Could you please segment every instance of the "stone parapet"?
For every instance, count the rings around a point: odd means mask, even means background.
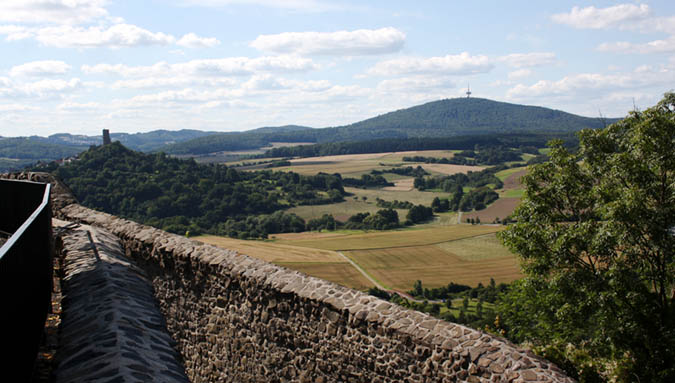
[[[84,225],[71,225],[55,220],[54,224],[63,265],[62,289],[63,293],[61,321],[57,353],[57,368],[54,374],[56,383],[73,382],[168,382],[185,383],[189,382],[181,362],[181,357],[174,347],[175,343],[166,330],[164,318],[154,297],[151,284],[142,271],[127,259],[117,237],[103,229]]]
[[[61,215],[72,221],[87,223],[107,229],[120,239],[128,255],[150,278],[171,333],[184,360],[186,372],[192,381],[304,382],[574,382],[558,368],[528,351],[517,348],[506,340],[459,325],[439,320],[422,313],[405,309],[369,295],[250,257],[204,244],[77,205],[72,203],[61,210]]]

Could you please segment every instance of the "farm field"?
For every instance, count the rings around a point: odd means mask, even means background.
[[[484,225],[458,225],[450,227],[434,227],[402,229],[397,230],[361,232],[354,234],[350,233],[326,238],[308,238],[295,240],[279,239],[276,243],[327,250],[342,251],[376,249],[423,246],[477,236],[490,233],[494,233],[502,229],[502,226]]]
[[[422,228],[380,232],[344,231],[325,233],[291,233],[274,235],[274,241],[247,241],[214,236],[199,236],[196,240],[232,250],[355,289],[365,290],[373,286],[371,282],[338,253],[340,252],[359,265],[370,276],[387,288],[408,291],[417,279],[422,280],[425,287],[440,287],[452,282],[475,286],[479,283],[487,284],[492,277],[498,282],[509,282],[521,276],[516,257],[500,244],[495,237],[495,232],[501,230],[502,226],[474,225],[454,225],[446,227],[430,226]]]
[[[367,174],[372,170],[380,170],[396,166],[421,166],[431,174],[452,174],[471,171],[481,171],[483,167],[475,166],[440,164],[428,164],[412,162],[403,162],[403,157],[410,156],[422,156],[444,158],[450,158],[454,155],[454,151],[430,150],[432,151],[415,151],[359,154],[338,155],[304,158],[291,160],[291,166],[275,168],[275,170],[292,171],[300,174],[311,175],[321,172],[330,173],[339,173],[344,177],[359,177],[363,174]]]
[[[522,199],[519,197],[500,197],[499,199],[491,204],[485,209],[479,211],[465,212],[462,216],[462,222],[466,222],[467,219],[472,218],[474,219],[479,218],[481,223],[492,223],[496,218],[503,219],[512,213],[519,204]],[[513,191],[506,191],[507,195]]]
[[[387,201],[409,201],[415,204],[423,204],[429,207],[435,196],[447,196],[447,193],[438,193],[414,190],[397,190],[388,188],[380,189],[362,189],[349,187],[345,187],[345,191],[354,195],[345,197],[345,201],[328,205],[307,205],[294,207],[287,210],[288,213],[293,213],[301,217],[306,220],[320,217],[324,214],[332,214],[334,218],[340,221],[345,221],[351,216],[357,213],[366,212],[374,213],[382,208],[376,206],[376,198],[380,198]],[[397,210],[401,220],[404,220],[408,210]]]
[[[310,275],[360,290],[367,290],[373,284],[341,256],[336,252],[261,241],[247,240],[241,240],[218,236],[206,235],[192,238],[198,241],[230,250],[234,250],[238,253],[253,257]]]
[[[288,233],[271,235],[271,241],[246,241],[215,237],[200,237],[196,239],[214,244],[359,290],[365,290],[374,285],[342,256],[348,257],[385,288],[408,291],[416,280],[422,280],[425,287],[440,287],[452,282],[475,286],[479,283],[487,284],[492,277],[497,282],[509,282],[521,276],[516,256],[510,253],[497,239],[495,233],[504,227],[497,225],[457,225],[458,213],[449,212],[436,215],[433,221],[412,227],[389,231],[351,231]],[[454,174],[458,172],[479,171],[482,167],[441,164],[424,164],[401,161],[404,156],[452,157],[454,152],[438,150],[330,156],[290,160],[293,165],[274,169],[310,175],[320,173],[340,173],[344,177],[358,177],[371,171],[400,166],[421,166],[434,175]],[[307,220],[329,214],[339,221],[345,221],[354,214],[366,212],[374,213],[381,209],[376,203],[377,197],[386,201],[404,201],[429,206],[435,197],[446,198],[451,194],[438,191],[420,191],[413,188],[413,177],[385,173],[386,178],[396,186],[377,189],[344,188],[349,194],[343,202],[327,205],[297,206],[287,210]],[[482,211],[462,213],[462,221],[478,217],[484,223],[492,223],[496,217],[503,219],[512,212],[519,203],[523,190],[519,180],[526,171],[525,167],[502,170],[496,174],[504,183],[504,188],[498,191],[501,198]],[[399,220],[404,221],[408,210],[398,208]]]
[[[475,286],[480,282],[486,285],[492,277],[497,282],[509,282],[520,277],[520,270],[515,258],[512,254],[502,254],[506,249],[495,254],[477,254],[480,259],[468,259],[460,257],[435,245],[421,246],[343,252],[362,267],[374,278],[384,286],[393,289],[404,291],[411,289],[415,280],[421,280],[425,286],[430,288],[443,286],[451,282]]]
[[[516,257],[501,245],[494,234],[503,227],[486,225],[456,225],[448,227],[428,226],[424,228],[382,232],[358,233],[347,233],[329,237],[313,238],[284,235],[277,236],[277,243],[292,244],[296,246],[336,250],[349,257],[384,287],[405,292],[411,288],[415,280],[422,280],[425,287],[440,287],[452,282],[475,286],[479,283],[487,284],[492,277],[497,282],[508,282],[521,277],[520,271]]]

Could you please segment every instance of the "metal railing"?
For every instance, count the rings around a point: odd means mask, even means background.
[[[0,180],[0,231],[12,234],[0,248],[0,317],[1,345],[4,355],[1,359],[2,376],[15,377],[13,381],[29,381],[43,334],[46,317],[51,308],[53,257],[51,230],[50,185],[28,181],[8,180]]]

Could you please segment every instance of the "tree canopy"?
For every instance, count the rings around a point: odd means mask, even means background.
[[[632,111],[626,119],[602,129],[581,131],[579,151],[572,154],[558,142],[553,142],[550,161],[533,166],[524,178],[525,196],[512,217],[518,221],[500,234],[505,244],[519,255],[526,278],[517,283],[503,302],[500,310],[510,337],[519,341],[528,340],[548,351],[548,357],[557,357],[561,363],[576,363],[581,382],[611,377],[620,381],[675,382],[675,264],[673,258],[675,247],[675,94],[668,93],[657,105],[644,111]]]

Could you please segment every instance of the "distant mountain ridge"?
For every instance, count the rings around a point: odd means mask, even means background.
[[[0,137],[0,172],[11,170],[19,170],[28,165],[41,161],[46,162],[74,156],[91,146],[102,144],[102,136],[75,135],[67,133],[59,133],[44,137],[37,136],[21,137]],[[177,131],[158,130],[145,133],[111,133],[111,140],[120,142],[127,147],[134,150],[148,152],[157,150],[168,145],[204,136],[216,134],[218,132],[208,132],[196,130],[181,130]]]
[[[514,104],[478,98],[457,98],[436,101],[388,113],[348,125],[317,129],[301,128],[293,130],[249,131],[238,133],[217,134],[212,136],[203,137],[168,146],[161,149],[172,154],[203,154],[221,151],[249,149],[265,146],[272,142],[308,142],[317,143],[371,140],[389,138],[415,138],[444,137],[498,133],[524,133],[528,132],[549,133],[564,133],[589,128],[595,129],[620,120],[613,118],[608,119],[584,117],[561,111],[542,107]]]
[[[348,125],[323,128],[314,128],[297,125],[289,125],[274,127],[263,127],[247,131],[227,133],[184,129],[179,131],[159,130],[143,133],[111,133],[111,139],[131,149],[145,152],[162,151],[172,154],[196,155],[224,151],[259,149],[275,142],[321,143],[394,139],[447,137],[496,133],[566,133],[588,128],[601,128],[620,119],[613,118],[604,119],[584,117],[553,109],[500,102],[478,98],[457,98],[435,101],[387,113]],[[0,137],[0,171],[17,170],[37,161],[49,161],[75,155],[93,145],[102,144],[102,136],[75,135],[67,133],[60,133],[45,137]]]

